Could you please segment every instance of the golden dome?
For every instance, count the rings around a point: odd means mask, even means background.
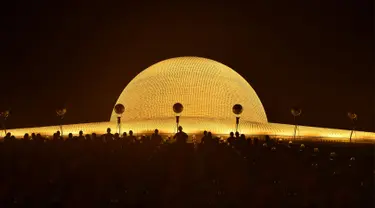
[[[267,123],[267,118],[262,104],[255,91],[244,78],[232,69],[218,62],[209,59],[196,57],[179,57],[165,60],[157,63],[144,70],[135,77],[126,87],[121,94],[117,101],[125,106],[125,111],[123,115],[123,121],[131,120],[136,121],[173,118],[175,115],[172,109],[173,104],[177,102],[183,104],[185,110],[181,113],[181,117],[193,119],[208,119],[233,120],[235,116],[232,111],[233,104],[241,104],[244,109],[240,120],[252,122]],[[116,121],[116,113],[112,110],[111,121]]]

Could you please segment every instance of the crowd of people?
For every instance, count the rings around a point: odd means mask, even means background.
[[[60,132],[56,132],[50,140],[39,134],[26,135],[18,140],[9,132],[0,144],[1,167],[0,176],[0,207],[191,207],[195,206],[218,207],[373,207],[374,189],[374,144],[338,143],[329,143],[285,140],[266,138],[249,138],[237,132],[231,132],[225,140],[205,131],[202,138],[193,138],[191,142],[187,142],[189,136],[180,127],[178,133],[172,138],[164,139],[157,130],[151,135],[144,135],[138,138],[131,131],[122,135],[112,134],[110,128],[105,135],[85,134],[81,131],[77,137],[69,134],[67,138],[62,138]]]

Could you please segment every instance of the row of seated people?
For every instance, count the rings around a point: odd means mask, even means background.
[[[98,137],[96,133],[88,134],[84,135],[84,131],[80,131],[78,136],[72,136],[74,135],[70,132],[65,140],[87,141],[92,140],[98,140],[107,141],[123,139],[121,140],[127,140],[130,142],[136,142],[139,140],[145,140],[150,139],[150,137],[144,135],[139,139],[135,136],[134,135],[132,130],[129,131],[129,135],[125,131],[121,137],[118,133],[112,134],[110,128],[107,128],[107,133],[99,136]],[[47,137],[43,137],[41,134],[37,133],[39,134],[32,133],[30,136],[27,132],[22,139],[28,141],[28,140],[37,141],[46,141],[50,139]],[[52,139],[53,141],[64,140],[64,138],[61,134],[59,130],[57,132],[53,134]],[[9,141],[17,139],[14,135],[13,137],[9,131],[3,139],[5,141]],[[157,139],[161,141],[162,139],[158,132],[157,128],[152,136],[154,138],[152,139]]]
[[[104,141],[119,140],[124,140],[130,143],[141,142],[154,141],[159,144],[163,142],[169,142],[173,138],[168,137],[165,141],[159,133],[158,129],[155,129],[154,133],[150,136],[143,135],[137,138],[130,129],[129,134],[126,132],[124,132],[121,137],[118,133],[112,134],[110,128],[108,128],[107,133],[102,135],[99,138],[96,133],[88,134],[84,135],[84,131],[80,131],[78,136],[75,136],[71,133],[68,134],[67,140],[100,140]],[[234,133],[230,131],[230,137],[226,141],[232,146],[236,140],[241,142],[245,142],[251,140],[249,137],[247,140],[244,134],[240,135],[239,132]],[[200,141],[203,143],[217,142],[217,143],[225,141],[219,137],[214,137],[211,132],[203,131],[203,137]],[[186,143],[188,139],[188,135],[184,132],[182,126],[179,126],[178,133],[174,135],[173,139],[180,143]],[[39,134],[32,133],[31,136],[27,133],[23,136],[23,140],[33,140],[37,141],[39,140],[43,141],[45,139]],[[63,140],[60,131],[58,131],[52,135],[52,140]],[[3,138],[5,141],[10,140],[14,140],[17,138],[11,135],[11,133],[7,133],[5,137]],[[192,142],[198,142],[194,136]]]
[[[111,134],[110,129],[103,135],[94,135],[84,136],[82,131],[78,137],[71,136],[62,143],[58,131],[54,139],[48,140],[37,134],[33,139],[16,140],[10,134],[0,146],[1,167],[0,178],[0,207],[26,206],[43,207],[49,206],[54,207],[111,207],[140,206],[181,207],[204,206],[245,207],[372,207],[374,168],[374,146],[367,144],[335,144],[304,142],[304,144],[286,141],[246,139],[245,135],[231,133],[225,142],[206,131],[201,141],[186,144],[187,134],[180,130],[174,137],[175,143],[147,141],[163,141],[157,130],[150,138],[137,139],[130,133],[121,137]],[[46,142],[32,142],[33,140]]]

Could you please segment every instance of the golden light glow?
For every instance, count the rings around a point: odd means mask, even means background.
[[[231,131],[235,131],[235,121],[222,120],[200,119],[181,117],[180,124],[189,135],[201,135],[204,130],[210,131],[215,135],[224,136],[224,139]],[[271,123],[240,122],[241,132],[247,136],[261,136],[268,135],[274,138],[293,138],[294,132],[294,125]],[[131,129],[138,136],[145,134],[152,134],[155,128],[157,128],[161,134],[170,135],[175,132],[175,118],[170,119],[135,121],[123,121],[121,130],[127,132]],[[303,139],[338,141],[348,142],[351,130],[332,129],[303,126],[299,126],[296,140]],[[102,122],[98,123],[88,123],[68,125],[63,126],[64,135],[71,133],[78,135],[79,131],[83,130],[84,134],[89,134],[93,133],[102,134],[106,133],[108,127],[112,129],[112,133],[116,133],[117,124],[114,122]],[[48,127],[43,127],[19,129],[12,129],[8,131],[17,137],[21,137],[26,133],[38,133],[50,136],[57,131],[60,130],[59,126],[52,126]],[[365,141],[370,142],[375,142],[375,133],[369,132],[356,131],[352,138],[352,141],[357,142],[361,142]],[[2,130],[0,136],[4,136],[4,132]]]
[[[174,103],[180,102],[184,107],[181,117],[223,119],[234,119],[234,115],[232,111],[232,106],[238,103],[242,105],[244,110],[241,115],[241,119],[254,122],[267,123],[267,118],[263,106],[260,100],[254,90],[245,79],[232,69],[218,62],[204,58],[194,57],[182,57],[170,59],[154,64],[137,75],[126,87],[117,101],[125,105],[124,121],[130,120],[166,119],[175,117],[172,107]],[[112,111],[111,121],[116,121],[116,113]]]
[[[146,134],[152,133],[157,128],[161,134],[172,136],[176,130],[175,115],[172,109],[174,103],[179,102],[185,107],[180,118],[180,124],[189,135],[201,135],[204,130],[210,131],[215,135],[226,137],[229,133],[235,131],[235,116],[232,111],[233,104],[241,104],[243,108],[239,128],[240,133],[254,137],[268,135],[272,138],[283,139],[291,139],[294,135],[294,125],[268,123],[262,103],[253,89],[240,75],[230,68],[218,62],[204,58],[192,57],[180,57],[166,60],[155,64],[143,71],[132,80],[124,90],[116,102],[125,105],[125,111],[122,118],[121,132],[132,130],[137,137]],[[348,142],[352,130],[345,130],[302,126],[297,126],[296,139],[305,139]],[[109,122],[91,123],[64,125],[63,130],[65,137],[70,133],[77,136],[81,129],[86,134],[96,133],[100,135],[106,133],[106,128],[111,128],[113,133],[117,132],[117,114],[113,111]],[[50,136],[60,130],[59,126],[44,127],[7,130],[17,137],[21,137],[26,133],[39,133],[44,136]],[[355,131],[352,137],[352,142],[375,142],[375,133]],[[4,131],[0,131],[0,137],[4,137]]]

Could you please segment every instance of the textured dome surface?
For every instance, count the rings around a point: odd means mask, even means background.
[[[172,107],[174,103],[179,102],[185,107],[181,115],[181,119],[186,118],[221,120],[234,120],[235,116],[232,111],[232,106],[237,103],[243,105],[243,112],[241,115],[241,120],[253,122],[267,123],[267,118],[261,102],[256,93],[246,80],[236,72],[230,68],[218,62],[209,59],[196,57],[179,57],[165,60],[157,63],[144,70],[135,77],[126,87],[121,94],[117,101],[125,106],[125,110],[122,121],[133,120],[148,120],[172,118],[175,116]],[[116,114],[112,110],[111,121],[116,121]]]

